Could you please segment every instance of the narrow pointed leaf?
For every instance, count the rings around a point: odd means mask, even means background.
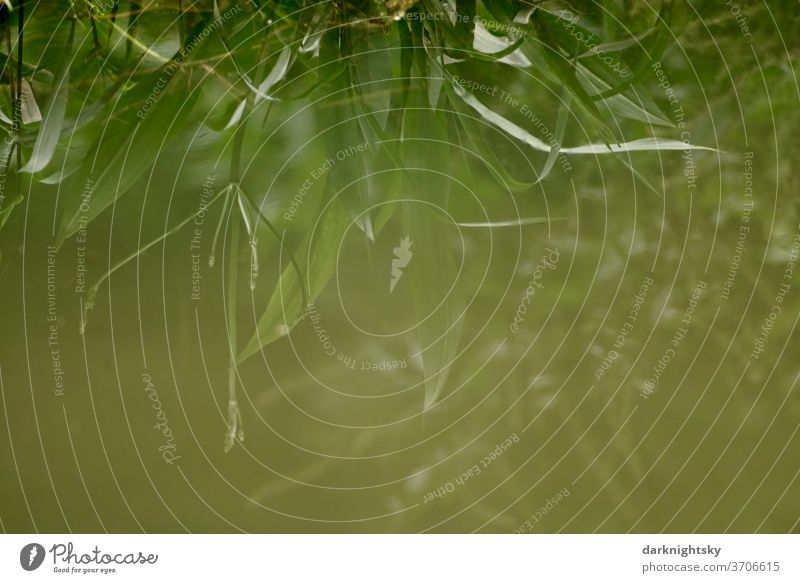
[[[272,294],[265,310],[259,319],[255,333],[240,354],[238,360],[243,361],[260,351],[262,347],[286,335],[304,315],[307,306],[303,305],[301,286],[306,286],[309,301],[313,302],[320,294],[335,271],[339,247],[350,220],[346,211],[338,200],[334,200],[326,209],[320,219],[316,229],[308,233],[297,254],[298,261],[305,272],[305,281],[301,281],[294,266],[290,264],[285,265],[275,289]]]
[[[74,23],[72,23],[69,39],[65,48],[65,57],[61,69],[54,82],[53,91],[45,107],[46,113],[36,139],[31,157],[26,164],[19,172],[34,173],[41,171],[48,165],[52,158],[61,133],[64,121],[69,91],[69,75],[74,31]]]

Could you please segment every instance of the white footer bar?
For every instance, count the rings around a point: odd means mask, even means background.
[[[135,582],[172,581],[192,575],[202,581],[258,581],[348,583],[396,582],[401,583],[433,582],[612,581],[755,581],[764,582],[800,581],[800,535],[334,535],[0,535],[0,582],[53,580]]]

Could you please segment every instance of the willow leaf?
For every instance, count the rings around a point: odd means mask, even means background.
[[[459,274],[456,259],[451,249],[451,237],[454,231],[445,227],[435,218],[435,211],[426,204],[409,204],[403,206],[403,233],[412,243],[413,259],[407,268],[408,278],[412,293],[417,320],[417,330],[424,373],[424,410],[428,409],[434,405],[445,387],[451,366],[457,354],[463,320],[463,304],[460,300],[460,290],[454,283]]]
[[[684,150],[700,150],[718,152],[715,148],[697,145],[689,144],[679,140],[655,137],[650,137],[636,140],[613,144],[589,144],[576,147],[562,148],[562,152],[569,154],[602,154],[628,152],[645,151]]]
[[[272,88],[279,82],[285,78],[291,63],[292,51],[290,47],[284,47],[280,53],[276,62],[262,83],[258,86],[258,93],[255,100],[256,105],[265,99],[274,99],[269,93]]]
[[[428,108],[428,92],[424,84],[416,84],[410,93],[403,128],[403,159],[411,170],[409,183],[410,197],[416,201],[403,204],[401,213],[404,239],[410,241],[413,257],[406,268],[417,322],[417,334],[424,374],[424,411],[433,406],[444,389],[460,340],[463,308],[462,289],[454,283],[460,274],[453,249],[456,234],[455,229],[444,227],[435,216],[448,206],[452,182],[448,177],[458,164],[458,158],[442,147],[449,139],[449,120],[442,112]],[[428,52],[416,48],[414,56],[414,68],[423,76],[427,70]],[[394,293],[402,291],[398,286]]]
[[[170,91],[165,88],[153,107],[140,118],[133,131],[107,165],[101,169],[97,180],[91,182],[91,202],[82,211],[79,207],[65,215],[61,224],[59,239],[62,241],[76,232],[82,225],[94,219],[118,198],[126,193],[145,172],[156,162],[173,139],[188,127],[192,110],[199,96],[200,91],[188,89],[184,84],[184,91]]]
[[[303,303],[303,295],[301,286],[306,285],[308,301],[313,302],[319,295],[334,273],[339,249],[346,230],[350,223],[349,216],[340,201],[335,198],[322,212],[316,229],[310,230],[306,235],[298,253],[298,258],[305,267],[306,281],[302,281],[293,265],[286,265],[264,311],[260,317],[255,333],[238,357],[240,363],[260,351],[265,346],[287,334],[305,314],[307,307]]]
[[[602,154],[641,151],[676,150],[695,150],[718,151],[714,148],[690,144],[674,139],[652,137],[619,143],[603,144],[589,144],[573,147],[562,147],[560,151],[566,154]],[[509,135],[522,141],[538,151],[550,153],[553,148],[527,131],[491,109],[461,87],[453,80],[453,88],[456,94],[485,120],[505,132]]]
[[[60,70],[54,82],[53,92],[45,106],[46,113],[38,133],[31,157],[26,165],[19,171],[25,173],[35,173],[44,169],[50,162],[55,151],[63,126],[69,91],[69,78],[70,62],[73,57],[72,48],[75,25],[72,21],[69,38],[64,53],[65,57]]]

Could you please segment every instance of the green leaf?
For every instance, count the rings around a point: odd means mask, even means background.
[[[425,411],[434,405],[445,387],[449,372],[457,353],[463,320],[464,305],[461,299],[461,292],[455,280],[459,275],[458,263],[451,248],[455,229],[444,226],[436,218],[437,210],[426,204],[407,203],[402,206],[403,235],[411,241],[413,256],[406,269],[417,317],[417,332],[425,377],[424,406]]]
[[[52,185],[59,184],[80,170],[85,161],[87,152],[85,148],[76,148],[74,149],[67,149],[66,154],[63,159],[55,164],[55,170],[49,174],[37,179],[39,183]]]
[[[671,1],[665,1],[662,5],[660,12],[652,28],[637,38],[638,42],[630,47],[630,52],[635,48],[640,55],[637,65],[633,69],[633,74],[628,76],[625,81],[594,97],[596,99],[603,99],[629,90],[645,78],[653,73],[650,67],[652,63],[660,60],[675,34],[671,26],[673,6]]]
[[[520,49],[525,39],[523,36],[515,40],[510,40],[505,37],[498,37],[494,35],[479,23],[475,26],[474,37],[474,49],[480,53],[471,55],[481,60],[502,62],[511,65],[524,68],[530,67],[531,63],[525,56]]]
[[[567,220],[564,218],[533,217],[526,218],[520,218],[482,222],[455,222],[454,224],[460,227],[467,228],[487,228],[492,229],[523,226]]]
[[[269,92],[277,83],[284,79],[290,66],[293,54],[291,47],[284,47],[280,53],[275,64],[259,87],[255,102],[257,104],[265,98],[270,97]]]
[[[7,175],[15,143],[9,139],[4,139],[0,144],[0,175],[6,176]],[[24,198],[19,193],[15,193],[13,196],[9,195],[7,200],[4,205],[0,205],[0,231],[5,226],[14,209]]]
[[[73,211],[65,213],[59,229],[59,242],[75,233],[84,224],[93,220],[119,197],[125,194],[146,171],[158,160],[172,140],[189,126],[190,116],[200,93],[196,88],[192,90],[188,84],[188,76],[178,71],[173,75],[179,79],[171,81],[169,85],[180,84],[180,90],[173,90],[169,87],[165,87],[152,108],[145,112],[142,108],[137,112],[139,119],[131,134],[112,156],[110,161],[101,167],[98,178],[88,183],[91,188],[91,202],[85,212],[73,205]],[[91,177],[92,160],[87,160],[88,169],[80,175]],[[100,148],[107,148],[107,144],[101,143]]]
[[[563,147],[559,150],[566,154],[603,154],[640,151],[676,150],[695,150],[718,151],[714,148],[684,143],[679,140],[655,137],[647,138],[618,143],[602,144],[594,143],[573,147]],[[527,131],[491,109],[485,105],[473,95],[461,87],[451,78],[451,83],[455,94],[459,97],[489,123],[501,129],[509,135],[522,141],[536,150],[550,153],[553,148]]]
[[[28,79],[24,77],[21,82],[21,117],[23,125],[28,125],[42,121],[41,113],[35,95]]]
[[[538,36],[538,42],[530,38],[522,45],[530,61],[534,63],[543,56],[552,78],[572,94],[574,105],[592,120],[596,128],[607,142],[613,139],[613,134],[606,120],[598,109],[596,104],[580,82],[576,73],[576,62],[563,54],[557,41],[560,24],[553,24],[553,19],[545,13],[540,11],[534,11],[532,21],[532,25]]]
[[[562,148],[562,152],[570,154],[601,154],[642,151],[689,150],[700,150],[718,152],[715,148],[690,144],[684,142],[679,140],[655,137],[651,137],[619,143],[609,144],[599,144],[595,143],[574,147]]]
[[[570,112],[569,107],[571,100],[570,92],[564,91],[562,97],[562,101],[560,105],[554,136],[555,143],[548,156],[544,166],[536,182],[541,182],[548,176],[559,154]]]
[[[307,306],[303,305],[301,286],[306,285],[308,299],[311,303],[318,297],[335,271],[338,252],[344,235],[351,221],[342,203],[337,199],[333,199],[323,210],[315,229],[310,230],[303,240],[297,255],[301,265],[305,267],[306,275],[305,282],[301,281],[294,266],[286,265],[264,311],[259,320],[255,333],[244,349],[239,354],[238,361],[242,362],[258,352],[265,346],[289,333],[305,314]]]
[[[341,192],[342,200],[358,226],[370,240],[374,239],[371,214],[365,211],[369,205],[369,185],[365,177],[369,174],[367,162],[371,155],[370,139],[365,135],[357,106],[356,81],[353,73],[351,40],[349,28],[340,27],[326,33],[322,40],[320,56],[321,67],[337,67],[343,62],[346,69],[325,87],[326,97],[319,103],[318,112],[319,127],[324,128],[324,137],[329,157],[335,161],[328,174],[329,186],[335,194]]]
[[[447,177],[459,166],[458,159],[447,146],[451,119],[445,113],[429,108],[427,88],[423,82],[413,85],[409,94],[403,129],[403,162],[411,170],[407,178],[409,193],[405,196],[419,202],[405,202],[402,207],[402,236],[410,241],[413,255],[406,269],[417,319],[417,333],[425,379],[424,410],[434,405],[445,386],[451,365],[457,352],[463,318],[462,290],[454,281],[460,274],[452,246],[457,230],[443,226],[437,218],[442,209],[447,210],[451,180]],[[414,66],[422,78],[427,70],[427,52],[418,48],[414,53]]]
[[[639,104],[623,93],[617,93],[597,100],[598,106],[608,109],[612,114],[644,123],[668,127],[674,127],[674,125],[646,95],[643,91],[638,91],[636,94]],[[606,95],[612,89],[611,85],[582,65],[578,65],[580,80],[592,97],[599,95]]]
[[[56,77],[53,86],[53,91],[45,107],[45,114],[34,145],[32,154],[26,165],[18,171],[25,173],[35,173],[44,169],[50,162],[55,151],[63,126],[69,91],[69,78],[70,62],[73,58],[72,51],[75,24],[73,20],[71,24],[70,34],[65,48],[64,57],[60,72]]]
[[[456,10],[456,30],[459,36],[462,38],[465,45],[471,48],[475,46],[475,30],[476,0],[456,0],[455,4]]]
[[[394,53],[388,46],[386,34],[381,33],[372,33],[354,41],[353,52],[353,84],[358,94],[358,101],[364,111],[370,113],[378,121],[381,128],[385,130],[390,106],[393,85],[392,72],[392,60]]]

